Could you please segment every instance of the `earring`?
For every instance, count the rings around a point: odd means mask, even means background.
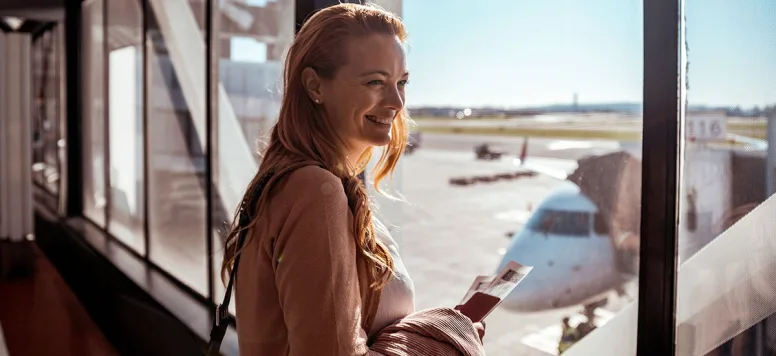
[[[321,102],[321,100],[319,99],[315,99],[315,103],[318,104],[322,103]]]

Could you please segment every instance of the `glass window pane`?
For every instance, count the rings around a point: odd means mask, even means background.
[[[33,123],[32,127],[33,133],[32,145],[33,163],[33,178],[36,183],[45,186],[45,170],[46,166],[44,161],[45,141],[47,123],[45,115],[45,100],[41,97],[41,93],[45,93],[45,83],[48,78],[46,50],[51,50],[50,41],[51,37],[50,32],[46,32],[36,39],[32,45],[32,68],[33,116]]]
[[[203,20],[205,2],[181,0],[150,0],[148,16],[148,81],[145,86],[148,91],[148,140],[149,170],[148,175],[149,193],[150,259],[159,266],[203,296],[208,296],[207,271],[206,235],[205,168],[206,129],[205,104],[205,45],[200,26]]]
[[[474,7],[470,1],[447,1],[443,10],[434,2],[415,0],[380,0],[375,3],[401,13],[409,32],[408,66],[411,73],[405,104],[416,124],[410,137],[415,146],[402,158],[393,182],[384,184],[385,191],[401,193],[408,203],[397,203],[373,193],[380,210],[378,215],[391,227],[416,290],[416,309],[457,305],[477,275],[493,275],[510,260],[535,268],[488,318],[484,343],[488,355],[553,355],[577,341],[565,354],[579,356],[580,344],[587,343],[599,354],[609,354],[615,341],[636,338],[641,169],[643,21],[642,0],[550,1],[497,1]],[[568,317],[570,327],[564,331],[563,318]],[[635,353],[635,347],[629,347],[622,355]],[[446,21],[435,20],[442,14]]]
[[[62,82],[61,70],[62,60],[62,43],[63,39],[61,26],[55,26],[37,37],[32,45],[33,61],[33,79],[32,83],[33,105],[32,111],[33,123],[33,144],[32,148],[33,160],[32,174],[35,181],[54,195],[58,195],[60,180],[60,164],[59,159],[61,122],[63,118],[60,93]]]
[[[284,56],[294,36],[295,0],[251,1],[226,0],[221,2],[215,36],[220,39],[216,47],[218,87],[213,97],[217,113],[214,117],[213,141],[218,153],[213,157],[214,207],[212,215],[214,223],[214,261],[215,299],[222,300],[224,289],[220,274],[220,267],[223,254],[223,241],[226,231],[226,222],[230,222],[243,191],[257,170],[257,157],[254,153],[259,149],[259,143],[266,140],[279,112],[281,79]],[[234,302],[229,308],[234,313]]]
[[[60,175],[59,143],[60,135],[60,125],[63,114],[61,110],[61,98],[60,94],[62,77],[60,71],[61,48],[63,39],[62,32],[62,26],[56,26],[49,31],[50,41],[50,49],[48,49],[45,74],[48,77],[43,84],[45,87],[44,91],[36,94],[42,95],[45,105],[37,107],[38,113],[44,115],[46,123],[44,127],[47,132],[45,136],[45,163],[47,168],[44,172],[45,183],[48,190],[56,195],[59,193]]]
[[[52,85],[51,94],[55,103],[52,116],[56,117],[56,142],[49,145],[52,152],[49,156],[54,156],[57,166],[53,174],[48,175],[47,181],[57,186],[56,190],[59,191],[61,182],[61,176],[63,171],[67,166],[67,153],[66,138],[67,118],[65,100],[66,87],[65,74],[65,66],[66,64],[64,26],[59,25],[54,29],[55,41],[55,52],[53,61],[55,66],[54,71],[55,75],[51,82]],[[53,180],[51,177],[57,177]]]
[[[60,92],[63,79],[61,75],[62,55],[62,43],[63,39],[61,26],[55,26],[38,37],[33,44],[33,115],[33,179],[54,195],[59,194],[60,172],[59,152],[60,148],[60,127],[63,117]]]
[[[109,229],[112,234],[132,248],[142,254],[145,250],[143,222],[143,137],[142,76],[143,72],[142,53],[142,13],[141,2],[133,0],[108,1],[108,31],[107,35],[108,45],[107,61],[108,65],[108,108],[110,167],[110,198]]]
[[[686,0],[685,4],[686,18],[685,28],[687,69],[686,136],[683,175],[680,187],[679,264],[677,294],[677,348],[681,354],[704,355],[774,355],[776,351],[776,287],[773,282],[776,275],[776,218],[776,97],[776,24],[773,20],[776,9],[776,2],[765,0],[756,0],[737,5],[724,1]]]
[[[83,35],[83,62],[82,67],[83,81],[83,163],[84,215],[100,226],[105,226],[106,191],[105,186],[105,166],[106,147],[104,127],[106,118],[104,107],[105,94],[104,89],[104,54],[103,39],[104,35],[103,18],[103,8],[104,2],[100,0],[84,2],[82,7]]]

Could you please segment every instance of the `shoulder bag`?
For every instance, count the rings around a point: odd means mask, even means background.
[[[240,259],[239,253],[235,258],[233,267],[231,272],[222,303],[215,308],[215,316],[211,327],[210,338],[207,351],[205,356],[215,356],[220,355],[220,347],[229,324],[229,318],[228,307],[231,299],[232,289]],[[255,206],[255,201],[261,196],[266,184],[272,175],[268,174],[261,178],[255,189],[247,194],[240,207],[238,221],[239,232],[236,247],[238,251],[242,248],[248,232],[247,226],[249,225],[253,217],[254,212],[250,211],[251,207]]]

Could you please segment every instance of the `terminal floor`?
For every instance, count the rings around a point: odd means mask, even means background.
[[[32,276],[0,281],[0,322],[2,333],[0,337],[0,356],[5,352],[13,356],[43,356],[54,355],[59,356],[80,355],[87,356],[92,355],[109,356],[118,354],[93,321],[54,267],[39,250],[36,250],[35,272]]]

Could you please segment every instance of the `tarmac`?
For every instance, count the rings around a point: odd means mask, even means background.
[[[514,160],[522,144],[522,138],[499,138],[496,143],[511,155],[492,161],[479,161],[474,158],[473,147],[481,142],[481,137],[465,135],[423,135],[421,147],[417,151],[403,157],[392,186],[400,191],[407,202],[396,202],[381,198],[374,199],[381,206],[378,215],[387,223],[400,247],[403,260],[414,282],[416,290],[416,309],[457,305],[476,276],[494,274],[509,242],[508,233],[520,230],[534,207],[564,181],[544,175],[500,180],[488,183],[480,182],[465,186],[450,185],[450,177],[483,176],[524,170]],[[487,328],[484,343],[489,356],[523,355],[555,355],[560,332],[561,319],[565,316],[572,316],[572,323],[580,321],[580,307],[533,313],[519,313],[501,308],[493,312],[486,320]],[[565,141],[541,139],[531,139],[529,146],[529,161],[553,165],[558,169],[573,170],[577,159],[590,154],[599,154],[623,148],[618,142]],[[599,310],[599,322],[604,322],[613,316],[619,305],[615,302],[612,306]],[[634,324],[632,332],[637,332]]]

